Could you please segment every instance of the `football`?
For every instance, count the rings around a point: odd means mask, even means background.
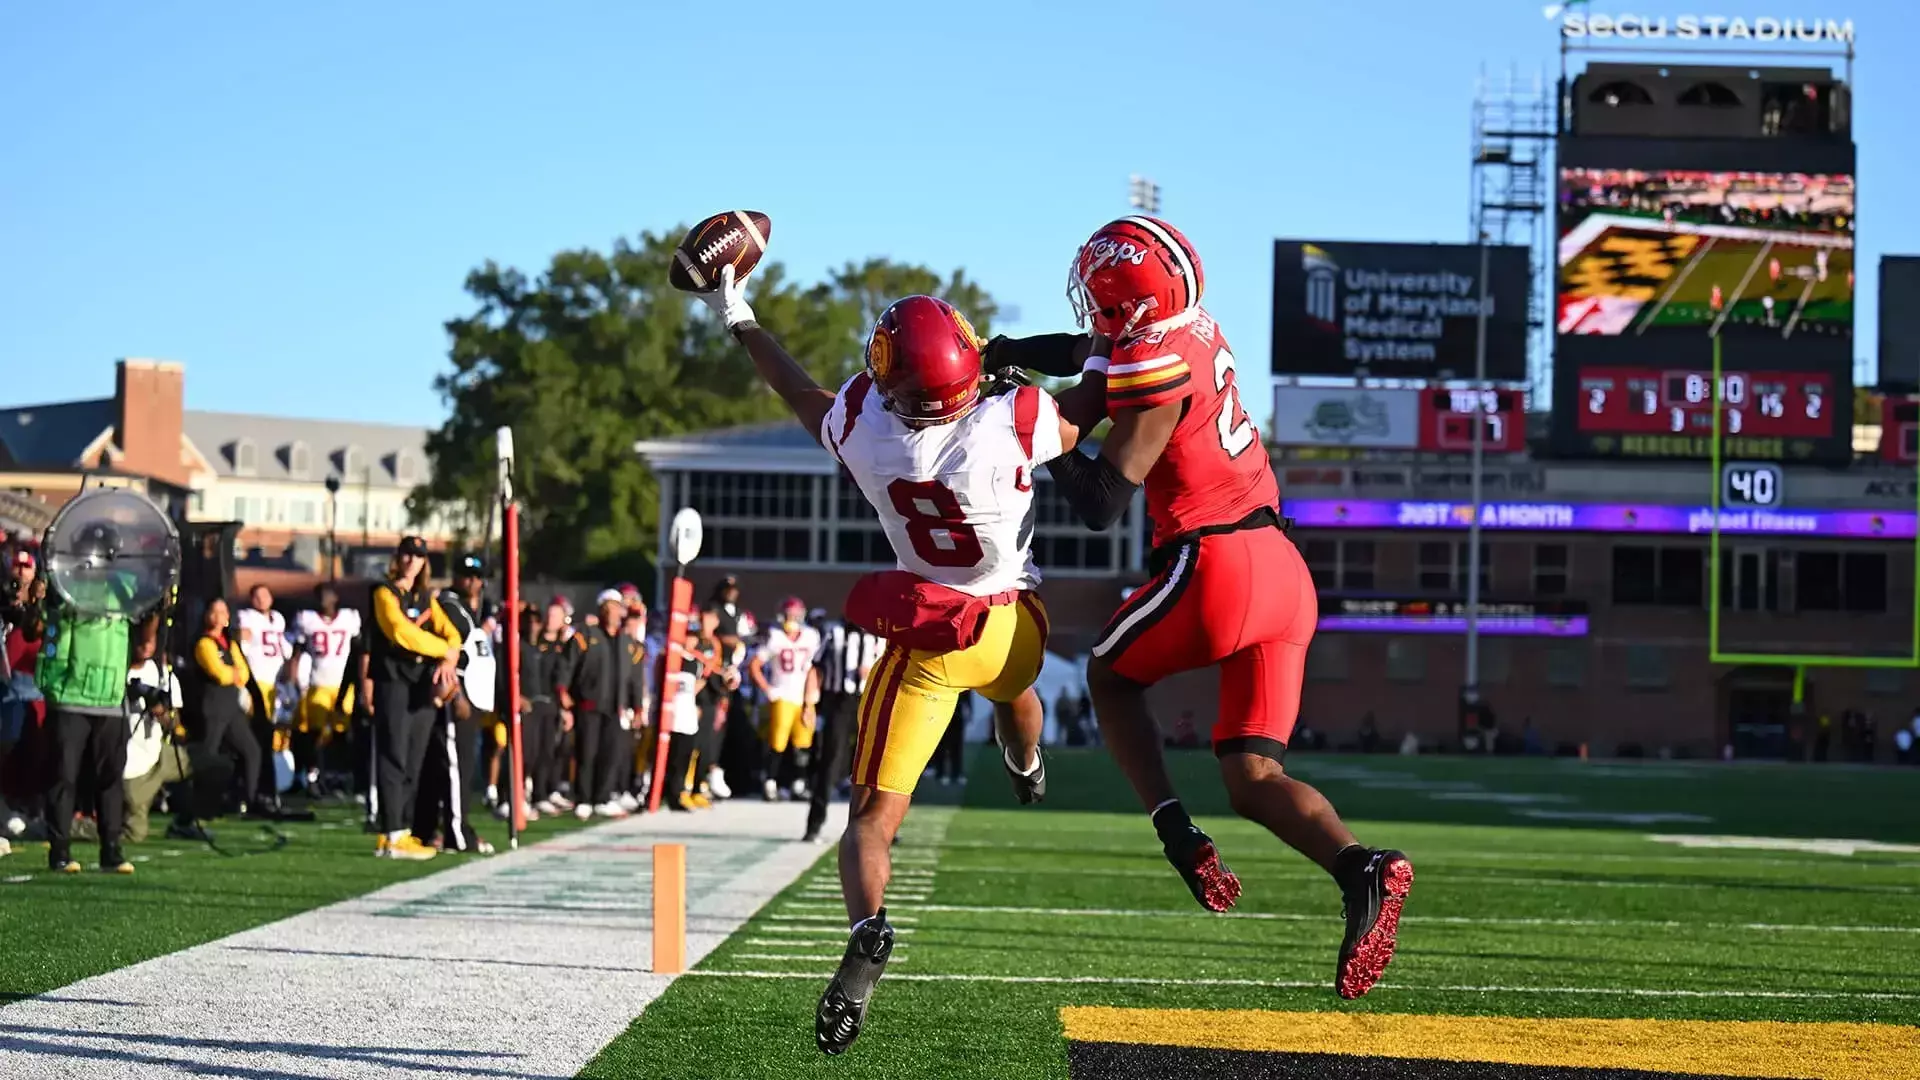
[[[719,287],[721,269],[729,264],[733,265],[736,280],[745,278],[758,264],[765,251],[770,232],[770,219],[766,214],[756,211],[728,211],[708,217],[692,228],[677,248],[670,272],[670,282],[677,289],[694,293],[709,292]]]

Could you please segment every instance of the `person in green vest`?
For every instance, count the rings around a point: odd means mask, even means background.
[[[125,825],[124,789],[121,780],[126,766],[127,732],[124,709],[132,620],[143,613],[132,610],[137,591],[136,575],[112,568],[122,542],[113,525],[97,521],[80,530],[71,547],[77,564],[47,596],[46,634],[35,677],[48,706],[46,726],[52,737],[58,770],[48,794],[47,829],[51,870],[73,875],[83,868],[71,855],[70,835],[82,768],[93,777],[97,799],[102,871],[132,875],[135,866],[124,858],[119,841]]]

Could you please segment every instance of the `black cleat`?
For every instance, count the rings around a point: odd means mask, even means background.
[[[875,985],[883,973],[894,946],[895,931],[886,921],[886,912],[884,908],[854,931],[837,972],[821,998],[816,1014],[816,1039],[819,1050],[828,1055],[843,1054],[858,1037]]]
[[[1154,815],[1153,820],[1167,859],[1186,883],[1196,900],[1207,910],[1220,913],[1230,910],[1240,895],[1241,887],[1236,875],[1221,861],[1210,837],[1195,826],[1178,803],[1173,803]]]
[[[1002,763],[1012,782],[1017,799],[1023,805],[1030,805],[1042,802],[1046,794],[1046,776],[1043,750],[1035,746],[1035,764],[1031,773],[1020,773],[1003,746]]]
[[[1346,930],[1336,968],[1336,992],[1344,999],[1355,999],[1367,993],[1380,979],[1394,955],[1401,912],[1415,875],[1407,856],[1396,850],[1367,850],[1366,860],[1347,881],[1342,883]]]

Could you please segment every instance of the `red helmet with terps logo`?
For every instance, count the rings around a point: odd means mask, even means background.
[[[1096,231],[1077,253],[1069,275],[1068,295],[1081,327],[1090,324],[1097,333],[1118,339],[1140,327],[1172,318],[1198,306],[1205,281],[1199,257],[1184,235],[1163,220],[1137,215],[1114,220]]]
[[[896,301],[879,317],[866,348],[866,367],[886,407],[904,420],[931,423],[943,423],[958,418],[980,398],[983,344],[967,319],[946,301],[919,294]]]

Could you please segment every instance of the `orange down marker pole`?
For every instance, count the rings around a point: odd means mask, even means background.
[[[679,974],[685,970],[686,936],[686,891],[685,886],[686,850],[683,844],[655,844],[653,848],[653,886],[652,971],[657,974]]]
[[[672,680],[682,667],[680,651],[673,646],[685,641],[693,600],[693,583],[683,576],[675,576],[670,584],[669,617],[662,656],[659,662],[653,717],[656,735],[656,749],[649,787],[648,810],[656,813],[661,807],[663,792],[667,784],[668,745],[672,737],[667,720]]]

